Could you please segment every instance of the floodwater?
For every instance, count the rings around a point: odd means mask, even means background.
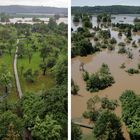
[[[139,46],[138,48],[132,48],[130,44],[125,47],[130,48],[131,48],[133,53],[134,57],[133,59],[129,59],[126,54],[118,54],[118,46],[116,45],[114,51],[110,51],[106,49],[102,51],[92,55],[88,55],[87,57],[83,57],[77,56],[79,57],[72,58],[72,78],[74,81],[79,87],[79,95],[75,96],[72,95],[72,119],[77,121],[84,122],[88,120],[83,119],[82,115],[85,110],[86,112],[87,100],[97,95],[100,97],[107,97],[110,99],[117,99],[120,104],[119,99],[123,91],[128,90],[133,90],[138,94],[140,94],[140,85],[139,87],[140,79],[140,74],[129,75],[129,74],[124,71],[131,67],[138,69],[137,68],[138,63],[140,63],[140,54],[139,49],[140,51],[140,44],[136,44]],[[85,81],[83,81],[82,77],[82,73],[83,72],[79,71],[79,66],[82,61],[83,61],[85,70],[89,72],[91,74],[97,71],[98,71],[102,64],[103,63],[107,64],[109,66],[111,74],[112,74],[115,80],[115,82],[112,86],[98,92],[92,93],[86,90],[86,85]],[[118,36],[118,32],[110,29],[111,31],[111,36],[116,38],[118,44],[120,42],[124,42],[125,38],[123,35],[120,39]],[[130,139],[128,133],[127,134],[127,129],[123,123],[123,130],[125,138],[128,140]],[[121,108],[119,105],[115,111],[115,112],[120,118],[121,116]],[[140,35],[136,34],[138,35],[133,35],[133,40],[138,41],[136,40],[140,39]],[[84,134],[91,133],[91,131],[86,129],[82,129]],[[126,68],[125,69],[121,69],[120,67],[122,63],[125,63]],[[126,19],[134,19],[135,16],[128,17],[128,15]],[[78,27],[76,26],[72,26],[74,25],[73,23],[71,27],[76,29]],[[90,42],[94,43],[92,37]],[[96,22],[96,18],[94,18],[94,22],[92,23]],[[119,15],[119,19],[120,21],[120,17],[124,17]],[[114,19],[117,20],[117,19],[118,18]]]
[[[37,22],[33,22],[32,19],[33,18],[12,18],[11,17],[10,22],[7,23],[13,23],[13,24],[18,23],[20,23],[33,24]],[[59,18],[56,22],[58,24],[62,23],[62,22],[66,24],[68,24],[68,18],[64,17]],[[40,19],[42,21],[44,21],[44,23],[48,24],[49,20],[49,18],[45,17],[47,18],[37,18]],[[0,22],[2,24],[6,24],[6,23]]]
[[[116,15],[111,15],[112,19],[112,23],[121,23],[134,24],[134,22],[133,22],[136,17],[139,18],[140,16],[140,14],[120,14]],[[81,22],[79,23],[74,23],[72,22],[72,27],[75,32],[78,27],[82,27],[82,23]],[[93,26],[93,27],[98,25],[97,22],[97,17],[98,16],[94,15],[92,17],[92,21],[91,19]],[[73,21],[73,15],[72,17],[72,21]]]

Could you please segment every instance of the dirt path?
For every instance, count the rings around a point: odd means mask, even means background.
[[[17,44],[16,50],[14,60],[14,71],[16,83],[17,90],[18,92],[19,98],[22,98],[23,94],[21,88],[18,74],[17,67],[17,56],[18,58],[17,54],[18,50],[18,46]],[[19,39],[18,38],[17,43],[18,44],[19,43]]]

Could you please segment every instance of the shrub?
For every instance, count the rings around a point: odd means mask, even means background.
[[[83,75],[83,80],[85,81],[89,80],[89,73],[86,71],[84,71],[82,77]]]
[[[120,67],[121,68],[123,69],[126,68],[125,63],[122,63]]]
[[[110,39],[110,44],[116,44],[117,42],[117,41],[114,37]]]
[[[117,45],[120,46],[126,46],[124,42],[121,42]]]
[[[78,94],[79,89],[78,85],[75,84],[73,80],[72,79],[71,86],[71,94],[76,95]]]
[[[140,69],[140,62],[138,65],[138,69]]]
[[[131,74],[138,74],[139,72],[139,70],[133,68],[129,68],[126,72],[130,73]]]
[[[30,83],[32,83],[36,80],[34,80],[34,76],[32,70],[33,69],[27,69],[24,74],[23,74],[26,81]]]
[[[121,53],[122,54],[127,52],[124,46],[120,46],[118,52],[119,53]]]
[[[102,65],[99,71],[94,74],[93,74],[88,78],[90,79],[86,81],[87,85],[87,90],[89,90],[91,92],[95,92],[101,90],[99,89],[103,89],[107,87],[112,85],[114,83],[114,79],[110,73],[108,66],[106,64],[102,64]]]
[[[112,45],[108,44],[108,47],[107,45],[108,50],[112,51],[113,50],[116,48]]]

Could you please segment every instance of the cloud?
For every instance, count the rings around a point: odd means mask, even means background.
[[[40,6],[45,6],[60,7],[68,7],[68,0],[0,0],[0,5],[25,5]]]

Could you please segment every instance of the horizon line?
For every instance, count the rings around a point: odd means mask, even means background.
[[[73,5],[70,7],[90,7],[103,6],[126,6],[135,7],[139,7],[140,5],[129,5],[122,4],[118,5]]]
[[[69,8],[67,7],[62,7],[54,6],[42,5],[28,5],[24,4],[26,5],[14,4],[9,4],[5,5],[0,5],[1,6],[30,6],[35,7],[39,6],[40,7],[44,7],[57,8]]]

